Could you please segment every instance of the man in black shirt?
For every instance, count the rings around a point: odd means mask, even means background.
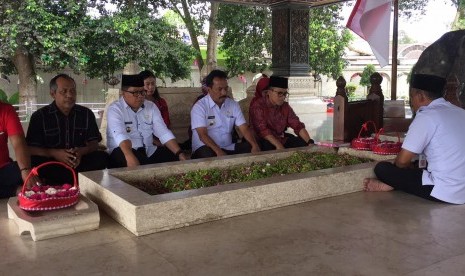
[[[58,161],[66,164],[74,169],[78,172],[103,169],[107,167],[108,157],[105,151],[98,151],[98,142],[102,139],[96,123],[95,117],[92,111],[84,106],[76,105],[76,85],[74,79],[65,74],[59,74],[50,81],[50,94],[54,101],[50,104],[38,110],[32,114],[27,133],[26,140],[30,150],[32,166],[37,166],[45,162],[52,161]],[[64,179],[57,170],[62,170],[65,168],[58,166],[45,166],[39,173],[40,176],[59,182],[65,181],[70,183],[69,172]]]

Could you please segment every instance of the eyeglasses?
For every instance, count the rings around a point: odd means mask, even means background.
[[[276,93],[279,97],[287,97],[289,94],[290,93],[286,91],[282,92],[284,91],[277,91],[272,89],[272,91]]]
[[[134,97],[145,96],[147,95],[147,91],[145,90],[139,91],[135,91],[121,90],[128,93],[131,93]]]

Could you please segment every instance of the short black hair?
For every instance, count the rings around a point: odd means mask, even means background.
[[[151,77],[156,78],[153,72],[149,70],[145,70],[143,71],[142,71],[139,73],[143,80],[144,80]]]
[[[205,78],[205,85],[211,88],[213,85],[213,79],[216,78],[224,79],[228,79],[227,73],[223,71],[219,70],[212,70]]]
[[[51,92],[52,91],[56,91],[58,87],[57,84],[57,79],[62,78],[72,81],[76,87],[76,83],[75,81],[72,77],[67,74],[63,73],[61,73],[57,75],[50,80],[50,84],[49,84]]]

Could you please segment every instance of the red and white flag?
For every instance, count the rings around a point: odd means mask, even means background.
[[[391,0],[357,0],[354,8],[348,20],[347,27],[357,34],[363,39],[368,42],[381,67],[383,67],[389,63],[389,39],[391,7]]]

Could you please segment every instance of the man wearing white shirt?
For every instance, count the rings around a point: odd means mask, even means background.
[[[192,145],[192,158],[202,158],[252,152],[253,153],[259,152],[260,149],[246,122],[238,103],[231,99],[227,95],[228,89],[227,74],[219,70],[213,70],[205,79],[208,92],[206,96],[196,102],[191,111]],[[237,125],[245,140],[239,143],[234,143],[232,138],[233,128]]]
[[[143,78],[139,75],[123,75],[121,89],[122,95],[119,100],[112,103],[108,108],[107,117],[108,124],[107,129],[107,145],[110,155],[110,167],[134,167],[140,165],[167,162],[187,159],[177,143],[173,134],[167,127],[164,122],[160,112],[153,102],[145,100],[146,91],[144,89]],[[157,136],[165,147],[158,147],[153,144],[153,135]]]
[[[394,164],[387,162],[381,162],[376,165],[375,172],[377,179],[369,178],[364,180],[364,191],[390,191],[396,189],[430,200],[458,204],[465,204],[465,149],[464,145],[465,129],[463,125],[465,121],[465,110],[458,107],[445,100],[442,96],[446,79],[437,76],[421,74],[413,74],[411,79],[410,102],[416,115],[410,126],[400,152],[395,159]],[[420,155],[420,168],[411,168],[411,161],[416,155]],[[422,162],[424,157],[428,163]]]

